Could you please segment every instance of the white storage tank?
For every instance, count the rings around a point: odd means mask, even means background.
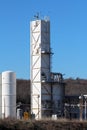
[[[6,71],[2,73],[2,118],[4,115],[5,119],[7,117],[12,117],[16,118],[16,74],[14,72],[10,71]]]

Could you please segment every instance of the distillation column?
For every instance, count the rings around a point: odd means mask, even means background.
[[[40,20],[36,19],[35,21],[31,21],[30,26],[30,59],[30,70],[31,86],[31,113],[34,114],[36,119],[41,119],[44,112],[43,111],[47,109],[48,106],[47,106],[51,100],[51,88],[49,84],[46,83],[50,80],[50,53],[51,55],[50,48],[50,21],[46,20]]]

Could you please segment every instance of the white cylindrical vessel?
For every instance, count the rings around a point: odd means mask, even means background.
[[[17,110],[17,119],[22,119],[23,114],[23,110],[19,108]]]
[[[16,117],[16,74],[14,72],[10,71],[6,71],[2,73],[2,115],[4,115],[4,117]]]

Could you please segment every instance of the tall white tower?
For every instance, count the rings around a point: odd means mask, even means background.
[[[31,83],[31,113],[34,114],[36,119],[40,119],[43,117],[48,117],[56,114],[58,116],[63,115],[64,107],[63,102],[65,91],[65,84],[63,81],[63,77],[61,73],[55,73],[51,72],[51,66],[50,68],[51,63],[50,63],[52,52],[51,54],[50,41],[50,21],[48,20],[42,20],[36,19],[30,23],[30,60],[30,69],[31,75],[30,73]]]
[[[51,54],[50,45],[50,21],[48,20],[42,20],[36,19],[36,20],[31,22],[30,25],[30,55],[31,59],[30,66],[31,67],[30,69],[31,75],[30,73],[31,79],[31,110],[32,114],[35,114],[35,118],[38,119],[42,118],[42,116],[46,114],[46,111],[50,116],[51,108],[51,87],[48,82],[50,81],[50,58]]]

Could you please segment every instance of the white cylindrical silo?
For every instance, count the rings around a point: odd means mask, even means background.
[[[2,115],[4,115],[4,117],[16,117],[16,74],[14,72],[10,71],[6,71],[2,73]]]

